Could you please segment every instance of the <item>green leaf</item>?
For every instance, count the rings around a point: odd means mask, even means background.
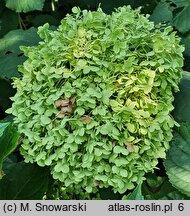
[[[7,123],[0,123],[0,180],[3,176],[2,175],[2,164],[4,159],[15,149],[18,144],[18,140],[20,135],[19,134],[16,130],[12,125],[12,124],[5,122]]]
[[[0,11],[0,22],[1,20],[0,25],[1,25],[0,32],[0,38],[4,35],[10,31],[18,28],[19,20],[18,14],[15,12],[8,9],[4,9],[2,13]]]
[[[5,0],[6,2],[6,7],[17,12],[18,13],[24,12],[24,13],[35,10],[42,10],[42,9],[44,5],[45,0],[21,0],[23,1],[17,0]]]
[[[179,86],[180,90],[175,96],[174,106],[175,108],[173,112],[173,117],[174,115],[175,120],[179,122],[186,121],[190,122],[190,114],[189,116],[190,108],[190,73],[188,72],[183,72],[183,76],[182,78]]]
[[[8,157],[4,159],[3,164],[3,169],[4,173],[10,172],[8,171],[11,169],[12,165],[17,163],[18,161],[17,156],[13,153],[15,152],[11,153]]]
[[[40,40],[41,40],[39,36],[37,34],[37,29],[32,27],[33,28],[31,28],[27,30],[22,30],[20,29],[11,31],[7,33],[4,37],[0,39],[0,55],[5,54],[8,52],[11,52],[19,54],[23,53],[24,52],[19,49],[19,46],[28,46],[37,45]]]
[[[144,200],[144,196],[142,195],[141,186],[143,184],[138,184],[137,187],[133,190],[134,191],[130,193],[126,196],[127,195],[123,196],[122,200]]]
[[[13,77],[17,77],[19,76],[18,69],[17,70],[18,65],[21,65],[26,59],[26,57],[22,56],[18,57],[16,54],[12,53],[8,54],[0,56],[0,77],[3,78],[7,78],[9,79]]]
[[[4,9],[5,8],[4,3],[3,1],[0,1],[0,12],[1,14]]]
[[[9,167],[9,168],[5,174],[4,178],[0,181],[0,199],[3,200],[37,200],[35,199],[41,200],[43,197],[48,188],[49,176],[49,170],[46,168],[42,168],[40,167],[35,164],[27,164],[23,162],[18,162],[20,163],[13,163],[13,165]]]
[[[176,3],[176,6],[180,8],[181,7],[183,7],[188,6],[189,2],[189,0],[171,0],[175,5]]]
[[[190,30],[190,22],[187,21],[190,20],[190,1],[188,0],[178,1],[180,0],[173,0],[173,1],[179,8],[183,7],[180,12],[176,15],[173,21],[174,26],[182,33],[184,33]]]
[[[167,155],[167,157],[164,163],[165,168],[171,184],[181,192],[190,197],[190,159],[189,161],[190,155],[190,123],[182,123],[180,127],[175,130],[173,140],[171,144],[171,147]]]
[[[155,8],[153,12],[150,17],[150,20],[156,22],[154,23],[159,23],[168,21],[171,22],[173,18],[172,7],[165,1],[163,0],[158,3],[158,4]]]
[[[184,54],[186,56],[190,57],[190,34],[186,35],[188,36],[182,37],[181,42],[185,47]]]
[[[181,193],[177,190],[172,185],[166,177],[162,177],[154,175],[154,180],[155,178],[159,179],[162,178],[162,180],[161,184],[158,185],[153,187],[145,181],[142,186],[142,193],[144,196],[146,201],[147,200],[185,200],[183,199],[187,200],[188,198],[188,197]],[[150,181],[150,178],[149,179]]]
[[[10,123],[11,122],[4,122],[0,123],[0,138],[2,136],[6,128],[7,128]]]

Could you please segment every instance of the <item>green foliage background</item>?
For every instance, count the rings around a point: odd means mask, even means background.
[[[132,0],[112,0],[108,2],[107,0],[41,0],[23,0],[21,5],[18,0],[2,0],[0,3],[0,117],[1,121],[0,126],[0,149],[4,149],[0,153],[0,162],[4,168],[1,172],[2,179],[0,182],[0,199],[40,199],[44,198],[48,199],[70,199],[64,193],[65,189],[51,179],[48,170],[40,168],[36,165],[24,164],[23,159],[18,150],[21,141],[16,130],[12,124],[12,116],[5,114],[5,110],[11,106],[11,102],[9,98],[15,94],[15,90],[11,87],[12,78],[20,76],[17,66],[23,63],[26,59],[19,47],[23,45],[30,46],[37,45],[40,40],[37,34],[37,27],[48,22],[52,29],[56,29],[59,24],[61,19],[68,13],[70,13],[73,6],[78,6],[82,9],[96,10],[100,4],[104,11],[109,14],[116,7],[124,5],[131,5],[133,8],[142,7],[142,13],[151,15],[150,20],[156,23],[161,22],[173,26],[181,38],[181,42],[185,47],[184,55],[185,61],[184,70],[189,71],[190,43],[190,22],[186,22],[190,19],[190,0],[144,0],[140,1]],[[145,181],[133,191],[127,191],[123,199],[188,199],[190,191],[190,182],[184,179],[184,175],[189,176],[190,174],[188,158],[190,153],[188,139],[189,135],[190,121],[189,117],[190,101],[189,89],[190,83],[190,76],[188,72],[184,72],[180,85],[180,92],[175,95],[173,116],[182,126],[174,131],[174,138],[171,144],[171,148],[164,163],[161,159],[158,168],[154,174],[148,174]],[[121,195],[111,193],[109,188],[104,191],[100,190],[98,197],[90,196],[84,192],[83,197],[89,198],[116,199],[121,199]],[[15,182],[17,181],[22,182],[26,178],[30,179],[28,184],[23,187]],[[175,160],[180,154],[181,159],[179,164]],[[18,197],[14,195],[17,190],[21,191]],[[32,193],[31,188],[36,186],[37,190]],[[24,170],[22,175],[20,175],[20,170]],[[38,175],[31,175],[34,171]],[[38,179],[42,175],[43,181]],[[80,196],[76,196],[75,199],[80,199]],[[17,184],[18,188],[12,186]],[[9,188],[7,185],[13,185]],[[184,154],[182,157],[181,150]],[[41,174],[45,172],[46,175]],[[12,180],[14,175],[14,182]]]

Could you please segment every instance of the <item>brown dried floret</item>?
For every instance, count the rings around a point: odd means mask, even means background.
[[[128,151],[130,152],[134,152],[135,150],[135,148],[133,144],[129,142],[126,142],[125,145],[126,146]]]
[[[59,118],[64,118],[64,116],[70,114],[72,112],[73,108],[74,106],[75,108],[76,97],[72,97],[71,99],[65,97],[64,99],[60,99],[56,101],[55,102],[56,109],[57,107],[58,109],[59,107],[60,111],[57,116]]]
[[[92,118],[90,116],[86,115],[85,115],[80,118],[80,119],[87,124],[90,124],[92,122]]]

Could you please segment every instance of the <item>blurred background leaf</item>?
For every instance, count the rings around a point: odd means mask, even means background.
[[[163,177],[157,176],[154,174],[148,174],[147,178],[145,182],[143,182],[142,188],[142,192],[144,196],[145,200],[185,200],[189,199],[188,197],[181,193],[175,188],[174,188],[170,182],[169,182],[167,177]],[[158,180],[157,185],[154,185],[154,186],[149,183],[149,181],[155,181],[155,182]],[[162,181],[160,182],[158,179],[162,179]],[[159,181],[160,183],[158,183]]]
[[[167,22],[171,23],[173,18],[173,8],[164,0],[163,0],[158,3],[158,4],[155,8],[153,12],[150,17],[150,20],[156,22],[154,23]]]
[[[4,164],[5,175],[1,181],[0,182],[0,199],[3,200],[37,200],[35,199],[41,200],[43,197],[48,188],[49,178],[49,170],[46,168],[39,167],[38,165],[34,164],[28,164],[23,162],[19,162],[17,163],[13,162],[12,164],[8,163]],[[5,167],[7,164],[9,167]]]
[[[180,0],[182,1],[176,0],[172,0],[177,6],[181,8],[182,7],[183,7],[177,14],[174,18],[173,22],[175,27],[182,33],[185,33],[189,31],[190,29],[190,22],[187,21],[190,20],[190,1],[188,0]]]
[[[40,40],[39,36],[37,34],[37,29],[33,27],[27,30],[17,29],[19,30],[13,30],[7,33],[4,37],[0,39],[0,55],[5,54],[8,52],[17,53],[15,54],[20,54],[23,52],[18,48],[22,45],[26,46],[30,46],[37,45]]]
[[[43,9],[44,1],[46,0],[21,0],[23,1],[17,0],[5,0],[6,4],[6,7],[19,13],[21,12],[25,12],[25,13],[30,11],[37,10],[41,10]]]
[[[141,188],[142,184],[138,184],[134,190],[130,193],[128,195],[124,195],[122,199],[123,200],[144,200],[144,196],[142,194]]]
[[[171,142],[171,146],[169,152],[168,150],[166,161],[165,159],[164,164],[169,180],[174,187],[187,196],[190,197],[190,159],[189,161],[190,155],[190,124],[189,122],[187,123],[182,123],[181,122],[180,127],[175,129],[174,134],[173,141]]]
[[[179,85],[180,91],[176,94],[175,95],[174,107],[175,107],[173,112],[172,114],[174,117],[176,121],[181,122],[187,121],[190,122],[190,114],[189,116],[190,110],[190,73],[185,71],[183,72],[183,76]]]
[[[17,29],[19,24],[19,20],[18,15],[17,13],[6,8],[1,12],[0,13],[1,26],[0,33],[0,38],[4,35],[10,31],[14,29]]]
[[[16,130],[12,125],[11,123],[4,122],[0,122],[0,180],[3,176],[2,168],[3,160],[17,147],[20,134],[19,136],[19,134]]]
[[[24,56],[17,56],[16,54],[12,53],[8,54],[4,55],[6,56],[0,56],[0,78],[7,78],[9,79],[13,77],[18,77],[19,75],[18,69],[18,65],[21,65],[26,59],[26,57]]]

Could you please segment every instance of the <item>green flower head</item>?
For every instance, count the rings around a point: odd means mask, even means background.
[[[128,189],[133,189],[136,184],[142,181],[145,173],[152,171],[156,166],[159,158],[164,158],[169,146],[169,142],[172,138],[172,127],[176,124],[170,114],[173,109],[173,91],[178,91],[178,86],[181,76],[183,61],[182,53],[184,49],[179,43],[180,41],[170,27],[156,26],[148,20],[148,16],[140,15],[140,9],[132,10],[128,5],[117,9],[110,15],[105,14],[100,8],[93,12],[73,7],[73,13],[62,20],[60,25],[55,31],[48,29],[50,25],[46,24],[38,29],[38,33],[42,40],[37,46],[21,48],[28,59],[18,68],[22,76],[14,80],[14,86],[17,90],[16,95],[12,98],[13,102],[12,108],[7,112],[14,114],[14,121],[23,137],[23,141],[20,150],[26,162],[36,162],[40,166],[50,166],[52,177],[64,183],[62,187],[81,189],[88,193],[96,192],[98,188],[111,186],[115,192],[123,193]]]

